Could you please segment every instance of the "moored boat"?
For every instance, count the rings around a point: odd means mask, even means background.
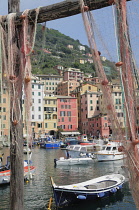
[[[56,165],[79,165],[91,163],[93,160],[91,157],[86,157],[74,158],[70,158],[66,159],[63,157],[58,158],[60,159],[54,159],[55,166]]]
[[[118,151],[119,145],[120,147],[119,143],[115,142],[111,142],[111,143],[106,144],[108,145],[103,146],[102,150],[98,151],[96,154],[97,160],[100,161],[111,161],[123,159],[125,156],[124,152],[122,152]]]
[[[9,184],[10,182],[10,157],[7,157],[7,164],[5,165],[0,167],[0,185]],[[27,161],[24,161],[24,179],[25,179],[29,176],[27,175],[32,176],[32,174],[33,174],[35,170],[35,166],[31,166],[27,164]]]
[[[104,197],[109,196],[114,193],[115,193],[122,188],[124,181],[125,183],[125,178],[123,175],[119,174],[110,174],[112,175],[107,175],[96,178],[80,183],[73,184],[69,185],[58,186],[56,185],[51,176],[51,181],[54,195],[56,206],[59,207],[75,203],[80,200],[91,200]]]

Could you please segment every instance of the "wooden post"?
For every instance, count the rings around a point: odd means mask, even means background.
[[[10,135],[10,156],[11,166],[10,187],[10,210],[23,210],[24,208],[24,171],[23,166],[24,168],[23,161],[23,141],[22,122],[22,117],[20,117],[22,108],[19,104],[18,102],[22,100],[22,84],[15,86],[15,89],[13,89],[13,85],[11,83],[10,85]],[[19,12],[19,10],[20,0],[8,0],[8,13],[15,13]],[[17,65],[15,71],[15,75],[17,76],[20,74],[20,70],[19,65]],[[13,109],[14,91],[18,93],[15,102],[14,109]],[[17,36],[15,39],[15,44],[17,41]],[[17,120],[19,122],[16,124]],[[12,116],[12,112],[13,110],[13,114]],[[13,119],[14,116],[14,121]]]

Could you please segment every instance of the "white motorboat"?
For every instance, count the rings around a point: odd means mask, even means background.
[[[56,165],[78,165],[91,163],[93,160],[91,157],[86,157],[74,158],[70,158],[66,159],[63,157],[58,158],[60,159],[54,159],[55,166]]]
[[[51,176],[51,181],[54,194],[54,196],[57,208],[58,207],[62,207],[62,206],[71,204],[75,203],[80,200],[84,201],[82,200],[91,200],[104,197],[109,196],[115,193],[121,189],[124,182],[125,182],[125,178],[123,175],[119,174],[110,174],[112,175],[107,175],[96,178],[80,183],[73,184],[69,185],[58,186],[56,185]]]
[[[118,151],[118,149],[120,145],[120,144],[116,142],[113,142],[109,143],[101,148],[103,149],[99,151],[96,154],[97,160],[100,161],[111,161],[123,159],[125,156],[124,152],[122,152]]]

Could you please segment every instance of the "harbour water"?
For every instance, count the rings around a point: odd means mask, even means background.
[[[72,166],[60,166],[54,167],[54,158],[58,158],[65,155],[64,151],[60,149],[41,149],[38,147],[34,147],[32,157],[33,165],[36,166],[36,171],[34,177],[33,175],[33,180],[24,184],[24,192],[25,210],[46,210],[47,208],[50,197],[52,197],[52,191],[51,187],[50,176],[52,176],[56,184],[62,185],[67,184],[75,183],[84,181],[100,176],[107,174],[114,173],[120,173],[124,174],[124,170],[120,167],[123,165],[123,161],[105,162],[94,162],[88,165],[76,166],[78,165]],[[132,198],[130,190],[128,186],[128,182],[126,182],[121,192],[118,193],[113,196],[93,202],[77,204],[71,207],[65,207],[61,209],[65,210],[124,210],[136,210],[134,202]],[[7,186],[0,187],[0,210],[9,210],[9,196],[10,188],[11,187]],[[4,147],[4,154],[9,154],[9,149]],[[53,200],[52,210],[56,209],[55,205]]]

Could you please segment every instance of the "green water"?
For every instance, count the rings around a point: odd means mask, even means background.
[[[70,184],[84,181],[100,176],[111,173],[120,173],[125,174],[121,166],[123,163],[122,161],[108,162],[94,162],[89,165],[85,166],[64,166],[54,167],[54,158],[59,158],[60,156],[64,156],[64,151],[59,149],[55,149],[47,150],[37,147],[33,149],[32,159],[33,163],[36,167],[35,177],[29,183],[25,183],[24,188],[24,198],[25,210],[46,210],[48,205],[49,200],[52,195],[52,191],[51,187],[50,176],[52,176],[56,184],[62,185],[65,184]],[[102,209],[113,210],[135,210],[136,208],[133,200],[128,186],[128,182],[126,182],[123,187],[122,191],[108,198],[90,202],[77,204],[73,206],[61,208],[67,210],[98,210]],[[0,210],[9,210],[9,186],[0,187]],[[54,202],[51,209],[56,209]]]

